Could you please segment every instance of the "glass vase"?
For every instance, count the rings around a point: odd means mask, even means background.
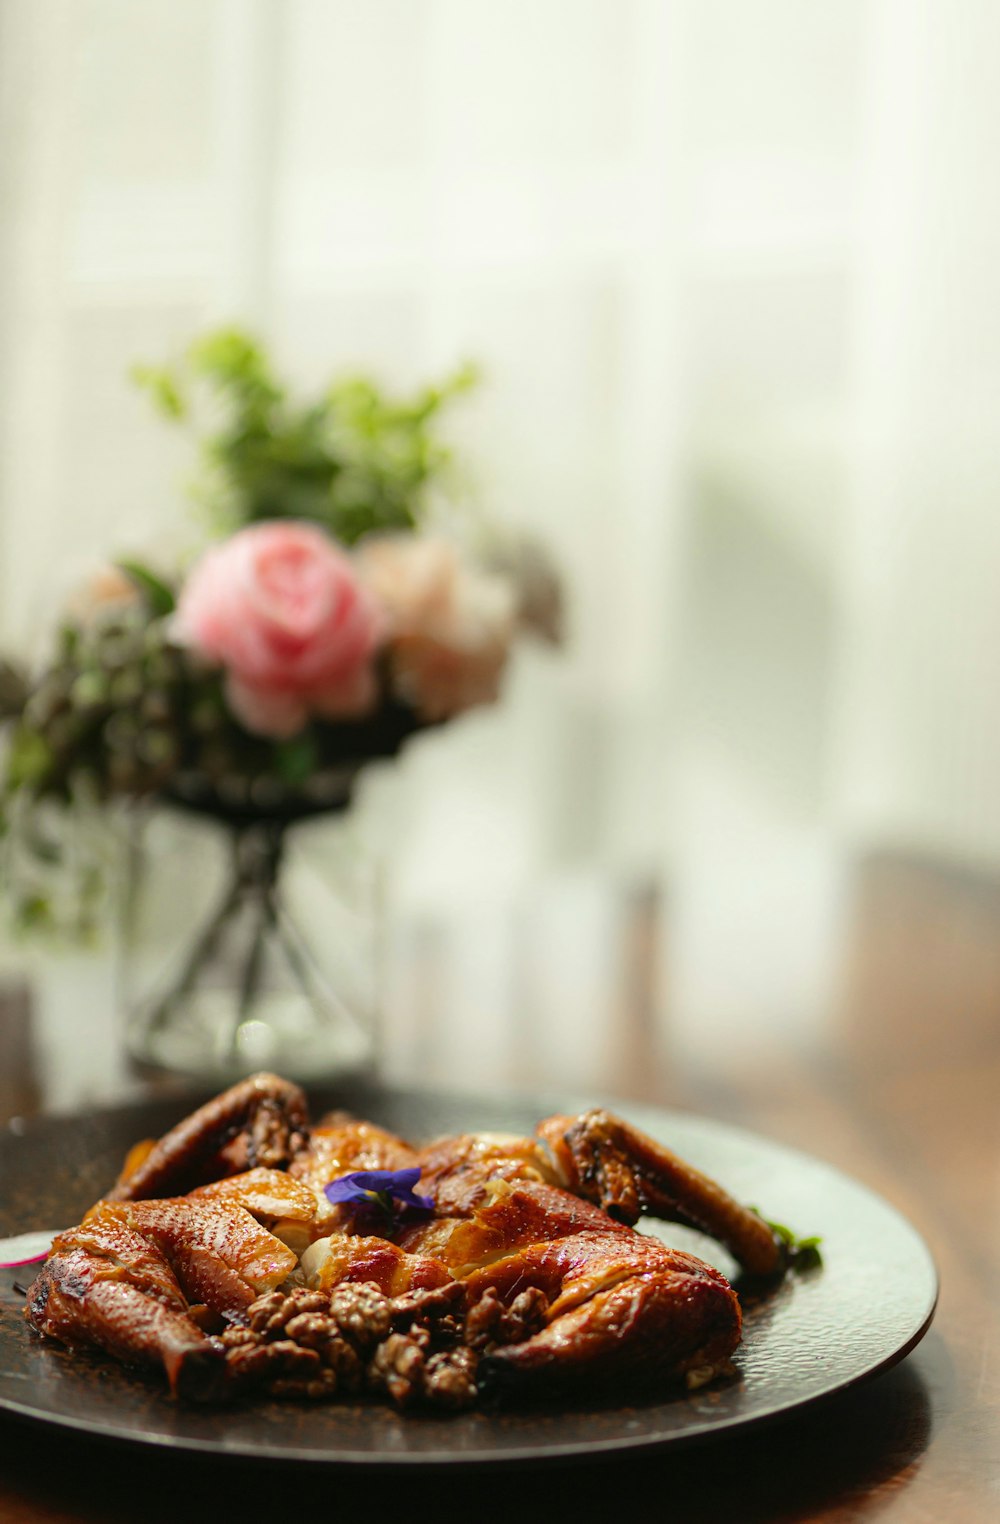
[[[349,810],[307,821],[248,815],[234,820],[194,820],[158,811],[144,822],[131,851],[121,918],[120,995],[128,1051],[138,1062],[224,1084],[262,1068],[303,1080],[356,1075],[370,1070],[374,1061],[379,927],[378,875],[354,828]]]

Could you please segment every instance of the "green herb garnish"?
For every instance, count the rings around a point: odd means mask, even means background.
[[[819,1267],[823,1262],[820,1247],[822,1239],[819,1235],[800,1237],[788,1226],[763,1217],[767,1226],[781,1242],[784,1248],[789,1268],[800,1272]],[[758,1211],[759,1217],[763,1215]]]

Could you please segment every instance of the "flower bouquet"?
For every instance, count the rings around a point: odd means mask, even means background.
[[[90,931],[107,905],[114,825],[136,820],[138,805],[164,804],[213,819],[231,839],[231,872],[220,899],[131,1014],[129,1044],[140,1057],[218,1077],[273,1062],[303,1073],[327,1072],[370,1050],[370,1041],[288,914],[281,891],[281,868],[290,828],[308,817],[344,810],[359,772],[372,759],[393,757],[409,736],[497,698],[513,640],[522,629],[558,634],[558,590],[546,563],[534,549],[456,533],[456,521],[436,503],[449,458],[434,433],[438,413],[472,381],[467,371],[403,404],[387,399],[371,381],[339,382],[310,404],[291,402],[260,346],[240,331],[224,330],[196,343],[182,365],[137,373],[168,418],[196,423],[207,405],[198,488],[211,532],[186,568],[163,571],[129,559],[107,568],[63,615],[53,656],[37,673],[0,669],[0,707],[9,723],[0,794],[7,893],[19,924]]]

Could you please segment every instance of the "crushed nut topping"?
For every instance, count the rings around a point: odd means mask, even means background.
[[[217,1339],[226,1352],[230,1383],[235,1391],[264,1390],[275,1396],[320,1400],[334,1395],[367,1391],[386,1396],[400,1408],[418,1404],[456,1411],[472,1406],[477,1399],[476,1372],[480,1355],[498,1346],[524,1340],[544,1325],[548,1302],[543,1293],[529,1288],[506,1308],[492,1288],[468,1309],[465,1288],[459,1281],[390,1298],[372,1283],[342,1284],[329,1291],[298,1289],[270,1292],[257,1298],[247,1309],[243,1321],[226,1329]]]
[[[520,1342],[530,1337],[544,1326],[549,1303],[544,1293],[536,1288],[529,1288],[516,1297],[509,1308],[504,1306],[494,1288],[488,1288],[466,1316],[465,1339],[470,1348],[484,1353],[495,1347]]]

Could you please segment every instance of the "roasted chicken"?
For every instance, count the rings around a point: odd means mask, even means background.
[[[654,1140],[604,1110],[546,1118],[533,1137],[465,1134],[416,1147],[372,1123],[337,1113],[310,1127],[305,1095],[288,1081],[262,1073],[215,1098],[160,1139],[133,1147],[117,1183],[76,1228],[60,1235],[29,1293],[26,1317],[35,1330],[69,1345],[93,1345],[129,1362],[160,1367],[175,1395],[215,1401],[255,1391],[314,1397],[361,1390],[382,1393],[400,1405],[421,1400],[449,1408],[616,1385],[699,1384],[726,1370],[741,1333],[740,1301],[721,1272],[633,1226],[643,1212],[698,1228],[717,1239],[753,1277],[778,1277],[784,1269],[782,1245],[765,1221]],[[422,1194],[402,1207],[364,1181],[396,1179],[400,1174],[419,1181]],[[344,1194],[327,1188],[346,1179],[363,1183]]]

